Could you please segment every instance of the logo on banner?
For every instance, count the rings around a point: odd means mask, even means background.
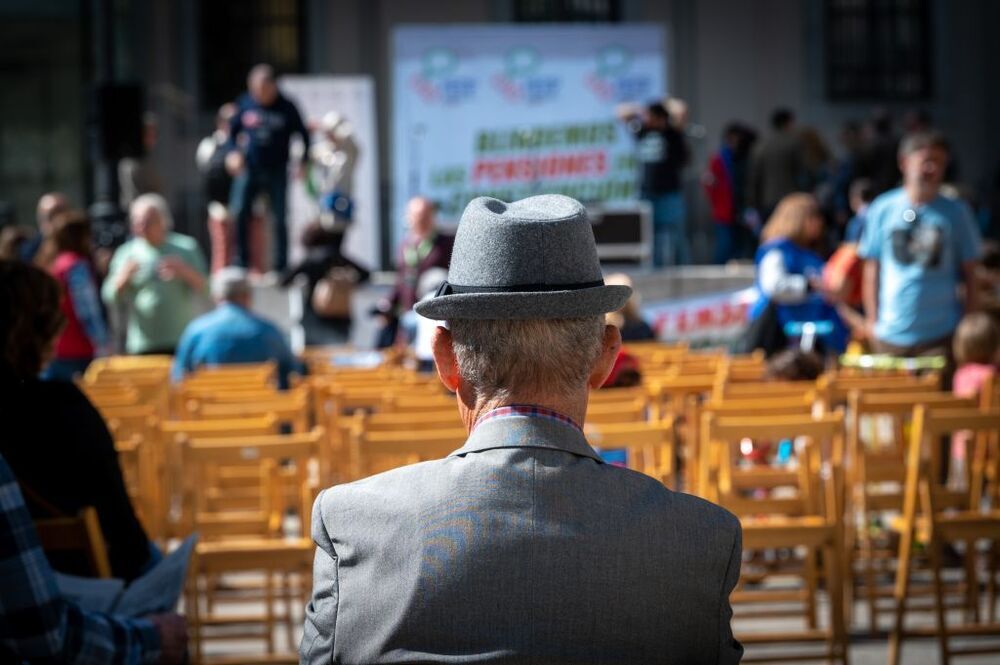
[[[619,46],[607,46],[596,54],[594,70],[585,76],[585,86],[602,102],[619,102],[645,99],[652,95],[653,83],[649,74],[629,74],[632,63],[632,55],[626,48]]]
[[[525,102],[531,104],[537,104],[555,98],[559,90],[559,78],[552,76],[542,76],[536,74],[541,64],[541,57],[536,49],[529,47],[515,47],[508,52],[505,58],[504,71],[493,76],[492,83],[495,89],[509,102]]]
[[[474,97],[476,89],[476,81],[474,77],[456,75],[460,59],[453,50],[445,47],[435,47],[427,50],[421,58],[421,71],[410,78],[410,86],[425,103],[439,103],[454,105],[470,100]]]

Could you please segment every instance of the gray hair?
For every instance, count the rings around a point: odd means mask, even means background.
[[[595,362],[601,353],[604,328],[604,316],[592,316],[587,318],[530,320],[453,320],[448,322],[460,374],[474,389],[477,399],[482,402],[505,402],[519,394],[565,396],[583,388]]]
[[[129,206],[129,216],[131,221],[135,219],[148,209],[152,209],[156,210],[161,221],[167,231],[173,230],[173,219],[167,201],[162,195],[155,193],[145,193],[135,198]]]
[[[240,267],[229,266],[218,270],[211,278],[211,292],[214,299],[218,301],[230,301],[243,297],[250,293],[250,287],[247,270]]]

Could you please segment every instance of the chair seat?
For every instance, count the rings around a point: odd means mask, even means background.
[[[788,547],[805,546],[818,547],[831,541],[833,534],[833,528],[823,517],[817,516],[787,517],[778,516],[774,517],[745,517],[740,519],[743,530],[743,545],[745,549],[754,549]]]
[[[196,547],[196,552],[199,572],[203,573],[277,569],[285,570],[301,564],[307,565],[315,551],[315,545],[312,540],[307,538],[285,539],[253,538],[231,538],[224,541],[212,542],[200,542]]]

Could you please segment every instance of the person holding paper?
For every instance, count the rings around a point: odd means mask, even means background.
[[[187,635],[186,619],[176,614],[160,614],[141,619],[88,611],[62,597],[58,591],[55,574],[43,553],[29,513],[16,480],[4,458],[0,454],[0,574],[4,582],[0,585],[0,663],[34,662],[56,662],[77,665],[95,665],[108,663],[141,664],[179,664],[186,661]]]

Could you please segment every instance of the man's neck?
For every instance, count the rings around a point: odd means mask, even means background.
[[[930,202],[938,195],[939,187],[929,187],[918,184],[905,184],[904,189],[910,202],[916,205],[922,205]]]
[[[466,408],[464,400],[460,409],[463,422],[467,431],[471,431],[480,418],[493,410],[507,406],[518,405],[530,405],[548,409],[566,417],[582,425],[585,419],[589,393],[584,390],[572,396],[560,397],[544,396],[527,394],[521,395],[512,395],[509,399],[499,400],[477,400],[471,408]],[[459,399],[463,400],[460,394]]]

